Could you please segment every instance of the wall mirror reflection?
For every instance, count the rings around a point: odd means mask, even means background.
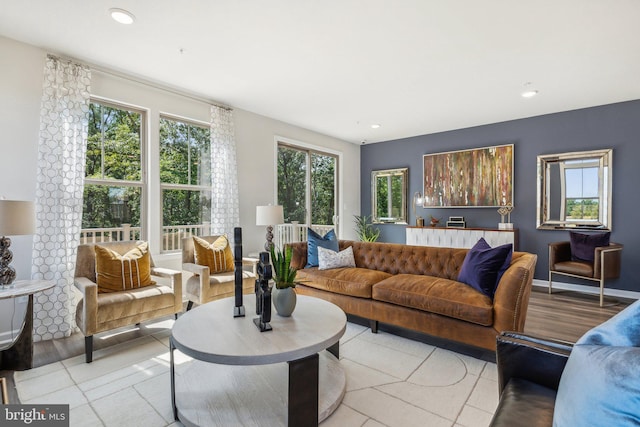
[[[372,223],[392,223],[407,224],[407,186],[408,168],[400,168],[398,169],[393,169],[372,171],[371,181],[372,185]]]
[[[612,149],[599,150],[543,155],[537,156],[537,197],[538,201],[537,216],[537,229],[600,229],[611,230],[612,158]]]

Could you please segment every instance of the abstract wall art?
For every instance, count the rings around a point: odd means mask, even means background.
[[[423,169],[424,201],[423,207],[428,208],[451,207],[499,207],[513,204],[513,160],[514,144],[502,145],[475,149],[454,151],[423,155]]]

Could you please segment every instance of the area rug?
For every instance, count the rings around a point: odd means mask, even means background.
[[[347,331],[341,340],[340,359],[347,375],[347,391],[341,405],[321,426],[325,427],[438,426],[480,427],[488,425],[498,402],[497,372],[495,364],[384,332],[373,334],[363,326],[348,322]],[[70,426],[144,427],[179,426],[183,425],[173,420],[170,396],[169,355],[169,338],[172,319],[158,323],[156,333],[94,352],[94,362],[86,365],[83,355],[15,374],[14,378],[21,403],[40,404],[70,404]],[[196,362],[176,351],[177,370]],[[210,382],[215,388],[215,377]]]

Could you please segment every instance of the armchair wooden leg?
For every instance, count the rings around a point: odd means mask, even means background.
[[[93,342],[93,336],[85,336],[85,353],[86,363],[90,363],[92,362]]]
[[[600,281],[600,307],[603,307],[604,288],[604,278],[601,278]]]
[[[192,302],[194,301],[188,301],[187,308],[186,306],[186,311],[188,311],[192,308],[194,303]]]

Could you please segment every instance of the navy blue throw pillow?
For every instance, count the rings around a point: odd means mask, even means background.
[[[572,260],[593,262],[595,257],[595,247],[608,246],[610,243],[610,232],[593,234],[586,234],[574,232],[570,232],[570,245]]]
[[[318,248],[319,246],[338,252],[339,250],[338,240],[334,230],[332,229],[323,236],[321,236],[310,228],[308,228],[307,266],[306,264],[305,268],[319,266],[318,255]]]
[[[507,244],[492,248],[488,244],[482,237],[469,251],[464,260],[458,276],[458,281],[467,284],[493,299],[494,294],[500,279],[511,263],[512,253],[512,244]]]

